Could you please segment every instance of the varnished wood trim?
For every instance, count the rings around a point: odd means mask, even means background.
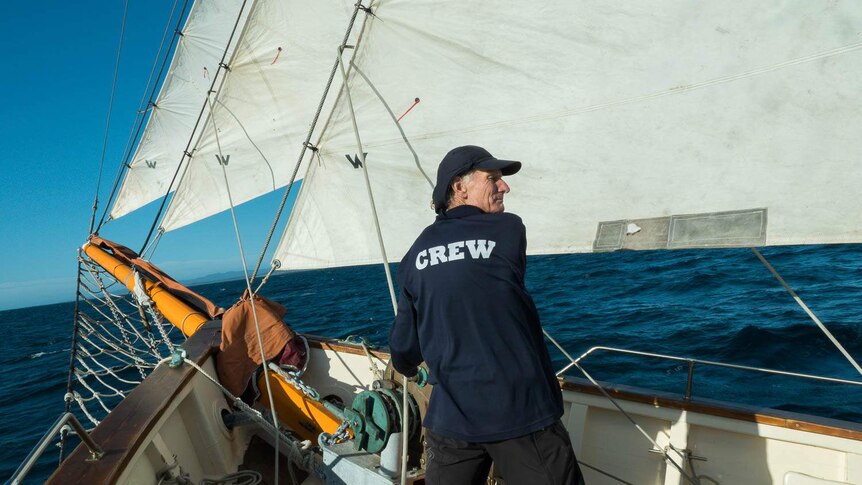
[[[862,441],[862,424],[848,422],[765,408],[731,405],[727,403],[716,401],[697,400],[687,401],[674,395],[606,383],[602,383],[605,389],[613,398],[622,400],[647,404],[657,407],[684,410],[714,416],[810,432],[818,434]],[[585,394],[604,396],[589,380],[568,377],[559,381],[562,389]]]
[[[51,476],[46,483],[60,485],[74,483],[81,484],[116,483],[134,455],[158,422],[197,371],[187,364],[175,370],[164,365],[157,368],[121,402],[116,407],[91,433],[93,440],[103,448],[105,455],[95,463],[86,461],[89,455],[87,448],[81,443]],[[183,346],[191,360],[201,365],[218,349],[221,329],[204,327],[188,339]]]

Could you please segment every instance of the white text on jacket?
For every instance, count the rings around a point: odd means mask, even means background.
[[[465,255],[468,254],[474,259],[488,259],[495,245],[495,241],[489,241],[481,240],[471,240],[452,242],[445,246],[435,246],[419,252],[416,258],[416,268],[421,270],[431,265],[465,259]],[[467,253],[462,251],[466,247]]]

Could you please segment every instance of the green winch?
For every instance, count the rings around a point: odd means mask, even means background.
[[[402,431],[403,398],[402,389],[392,381],[380,380],[373,383],[374,389],[360,392],[354,399],[351,406],[342,410],[343,417],[354,434],[354,449],[363,450],[373,453],[377,453],[383,450],[392,434]],[[412,396],[408,394],[409,429],[406,435],[410,437],[419,430],[420,422],[418,405]]]

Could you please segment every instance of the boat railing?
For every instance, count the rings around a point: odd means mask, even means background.
[[[68,423],[89,450],[90,454],[88,461],[95,461],[100,459],[104,455],[104,451],[93,440],[75,416],[71,412],[66,412],[59,418],[43,436],[37,444],[18,468],[9,481],[12,485],[16,485],[22,482],[31,469],[42,455],[57,433],[59,433]]]
[[[825,382],[862,386],[862,382],[858,381],[786,371],[705,360],[667,355],[662,354],[603,346],[594,346],[569,363],[557,372],[557,376],[561,376],[575,365],[579,367],[581,362],[589,356],[598,352],[606,352],[665,360],[686,363],[688,368],[687,375],[686,390],[684,396],[685,400],[691,400],[695,368],[696,365],[700,365],[739,370],[794,377]]]

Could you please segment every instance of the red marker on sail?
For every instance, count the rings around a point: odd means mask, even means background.
[[[396,122],[400,123],[401,119],[405,117],[420,101],[420,98],[416,97],[412,105],[398,118]]]

